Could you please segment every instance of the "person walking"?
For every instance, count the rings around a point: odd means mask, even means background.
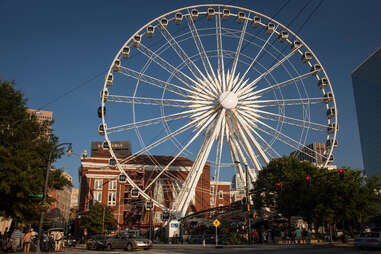
[[[23,233],[18,229],[20,228],[16,228],[13,232],[11,236],[12,247],[13,253],[14,251],[15,253],[20,246],[21,240],[23,236]]]
[[[32,237],[33,236],[32,233],[32,229],[30,229],[24,236],[22,240],[23,245],[24,249],[24,253],[30,253],[30,248]]]
[[[300,228],[297,228],[295,231],[295,239],[299,245],[301,242],[302,236],[302,232]]]

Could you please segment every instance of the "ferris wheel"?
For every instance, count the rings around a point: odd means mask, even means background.
[[[321,63],[306,43],[287,27],[267,16],[252,10],[230,5],[211,4],[190,6],[172,11],[156,18],[143,26],[130,37],[116,54],[108,71],[101,94],[101,106],[98,113],[102,120],[98,128],[110,150],[113,163],[126,177],[127,182],[137,190],[141,196],[152,201],[154,205],[183,217],[186,212],[206,163],[210,164],[211,176],[217,181],[237,173],[243,182],[245,167],[249,172],[251,182],[255,180],[257,173],[273,159],[295,152],[309,156],[317,156],[325,168],[333,159],[333,150],[337,143],[336,139],[338,118],[334,93],[329,78]],[[125,170],[124,165],[141,155],[148,156],[156,165],[156,174],[145,187],[141,187]],[[172,177],[174,203],[169,207],[147,192],[166,174]],[[119,161],[110,143],[119,140],[130,140],[135,146],[133,155]],[[178,179],[169,172],[176,160],[185,157],[192,161],[185,179]],[[165,165],[157,162],[154,155],[166,155],[171,156]],[[317,152],[308,145],[316,142],[325,144],[325,149]]]

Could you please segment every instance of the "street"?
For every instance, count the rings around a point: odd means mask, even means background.
[[[296,246],[280,245],[259,245],[252,247],[237,247],[225,246],[222,248],[216,248],[211,245],[205,247],[198,245],[156,245],[151,250],[143,251],[145,250],[135,251],[135,253],[144,254],[159,254],[163,253],[167,254],[176,253],[200,253],[217,254],[222,253],[226,254],[247,253],[267,254],[278,253],[304,253],[313,254],[322,253],[326,254],[355,253],[368,254],[375,253],[379,253],[380,250],[361,250],[352,246],[346,245],[340,246],[318,245],[300,245]],[[64,253],[90,253],[107,254],[130,253],[124,250],[102,251],[98,251],[77,248],[73,249],[67,249]]]

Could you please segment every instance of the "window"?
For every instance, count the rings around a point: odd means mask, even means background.
[[[213,207],[215,204],[215,200],[214,196],[210,198],[210,203]]]
[[[94,187],[95,190],[102,190],[103,188],[103,180],[95,180]]]
[[[94,204],[97,202],[102,203],[102,192],[96,191],[95,193],[94,191],[94,196],[93,200]]]
[[[116,192],[109,192],[108,195],[108,205],[111,206],[115,206],[116,204]]]
[[[214,186],[211,186],[211,190],[210,191],[212,195],[214,192]]]
[[[111,190],[116,190],[117,188],[117,181],[115,180],[110,180],[109,182],[108,189]]]
[[[223,191],[221,189],[219,192],[219,199],[223,199]]]

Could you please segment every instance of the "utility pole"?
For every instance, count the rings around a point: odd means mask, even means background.
[[[44,206],[46,206],[47,202],[48,189],[48,185],[49,173],[51,169],[51,159],[54,151],[55,151],[61,146],[68,145],[67,154],[69,156],[71,155],[72,151],[72,143],[60,143],[62,144],[55,145],[53,149],[50,151],[48,159],[48,164],[46,172],[45,182],[44,189],[42,204]],[[41,213],[40,219],[38,236],[37,245],[37,252],[40,253],[40,243],[42,236],[42,230],[45,213],[45,210],[42,210]]]
[[[248,170],[248,166],[249,165],[245,164],[245,170],[246,186],[246,198],[247,204],[246,211],[248,226],[247,224],[248,240],[248,244],[251,245],[251,220],[249,210],[250,203],[249,200],[249,181]]]

